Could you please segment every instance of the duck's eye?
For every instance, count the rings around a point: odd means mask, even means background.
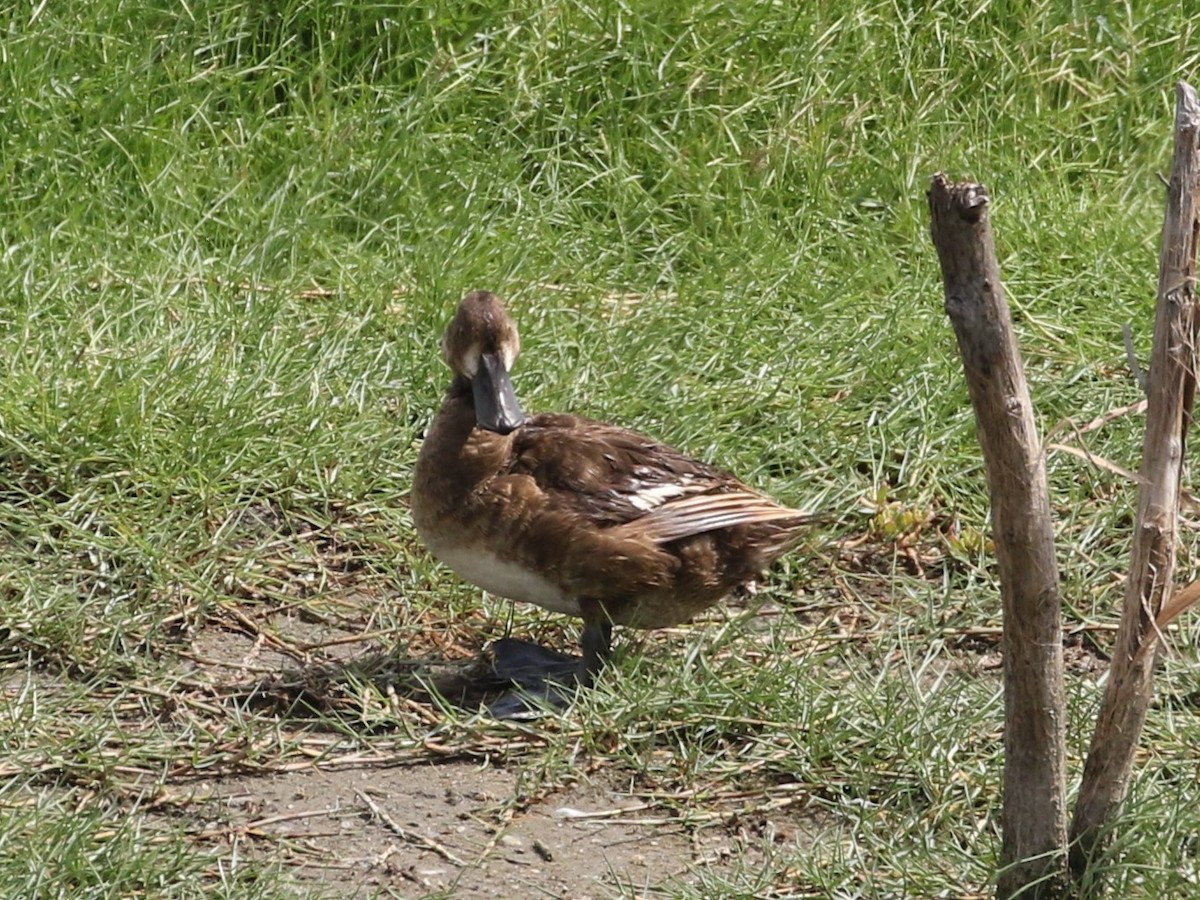
[[[478,372],[481,355],[481,351],[480,346],[476,343],[472,343],[453,360],[453,367],[458,371],[470,378],[474,378]]]

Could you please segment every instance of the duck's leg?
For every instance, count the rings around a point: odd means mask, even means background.
[[[583,667],[580,676],[580,683],[586,686],[591,686],[611,655],[612,624],[606,621],[586,621],[581,638],[583,653]]]

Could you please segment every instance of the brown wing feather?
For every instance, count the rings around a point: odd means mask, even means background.
[[[517,434],[510,474],[530,477],[541,491],[553,496],[556,509],[567,509],[590,524],[605,526],[609,537],[662,545],[686,537],[740,525],[778,524],[780,530],[789,530],[816,518],[782,506],[747,487],[733,475],[688,456],[675,449],[624,428],[567,415],[539,415],[528,422]]]
[[[513,461],[508,473],[527,475],[562,508],[566,507],[595,525],[615,526],[636,521],[655,509],[694,495],[752,492],[734,476],[640,434],[615,426],[567,415],[540,415],[530,420],[516,436]]]
[[[787,527],[797,527],[816,518],[796,510],[783,507],[753,492],[737,492],[698,495],[670,501],[635,520],[618,527],[614,531],[663,543],[706,532],[741,525],[787,522]]]

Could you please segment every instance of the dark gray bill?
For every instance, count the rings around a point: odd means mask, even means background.
[[[521,407],[513,385],[503,362],[496,354],[490,353],[482,355],[481,364],[472,381],[477,426],[501,434],[508,434],[524,423],[526,417]]]

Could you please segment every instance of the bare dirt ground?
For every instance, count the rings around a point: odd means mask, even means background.
[[[829,835],[831,824],[822,813],[795,803],[741,817],[735,812],[690,825],[623,788],[609,768],[600,767],[589,773],[560,773],[548,781],[524,771],[522,758],[499,746],[494,758],[436,760],[437,753],[356,754],[340,752],[322,761],[318,739],[309,764],[293,753],[259,773],[186,778],[170,789],[169,824],[213,848],[227,866],[240,857],[276,862],[292,874],[299,894],[335,897],[551,897],[583,899],[643,895],[653,887],[690,882],[728,867],[756,869],[773,845],[799,841],[803,846]],[[346,640],[352,634],[284,612],[265,617],[259,636],[210,625],[195,635],[185,676],[219,686],[260,683],[268,687],[298,664],[291,647],[321,645],[324,664],[355,666],[364,658],[363,643]],[[337,674],[309,679],[313,693],[328,692]]]
[[[766,834],[783,841],[795,836],[797,825],[789,813],[753,824],[753,832],[713,828],[689,834],[670,821],[638,816],[640,804],[602,781],[587,781],[557,792],[519,812],[510,812],[518,790],[518,772],[457,763],[327,772],[310,770],[262,778],[229,778],[195,786],[210,798],[199,807],[212,819],[203,826],[230,828],[251,846],[247,850],[292,866],[298,884],[319,884],[330,897],[401,896],[606,898],[619,894],[637,896],[653,886],[696,879],[699,867],[754,866]]]

